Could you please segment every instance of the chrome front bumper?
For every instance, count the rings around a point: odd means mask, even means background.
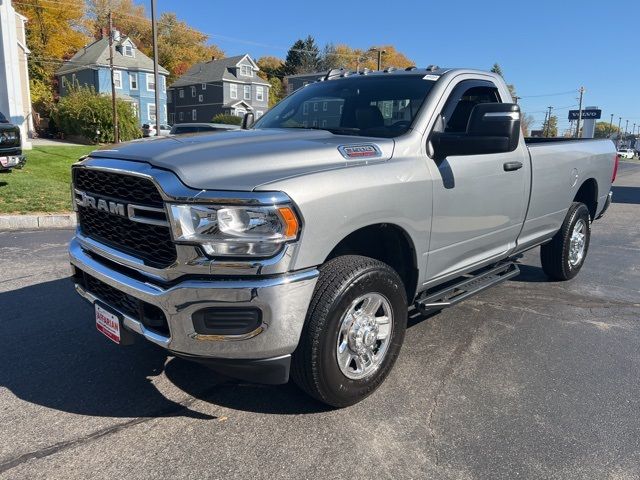
[[[0,152],[0,170],[9,170],[13,168],[22,169],[26,162],[26,156],[22,155],[13,155],[5,156]]]
[[[312,269],[274,276],[236,279],[232,277],[208,280],[186,280],[168,288],[163,288],[153,283],[132,278],[101,263],[85,251],[75,237],[69,247],[70,262],[76,268],[118,290],[160,308],[167,318],[170,336],[166,337],[148,329],[138,320],[118,311],[124,318],[123,324],[126,328],[141,335],[148,340],[162,347],[177,353],[195,357],[229,359],[266,359],[291,354],[296,348],[319,273],[317,269]],[[204,307],[249,306],[259,308],[262,313],[262,326],[251,334],[239,336],[208,336],[196,334],[191,314]],[[76,283],[77,292],[91,303],[98,300],[108,304]]]

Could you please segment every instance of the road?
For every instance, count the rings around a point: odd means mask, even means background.
[[[71,231],[0,232],[0,479],[168,478],[273,479],[281,478],[596,479],[638,479],[640,467],[640,164],[623,163],[614,190],[614,202],[607,216],[594,224],[591,247],[584,269],[574,281],[550,284],[539,267],[537,249],[524,256],[521,276],[429,318],[412,317],[403,350],[392,374],[376,393],[358,405],[344,410],[330,410],[306,397],[292,385],[275,387],[243,384],[219,376],[201,366],[167,356],[157,347],[141,342],[126,348],[115,346],[95,331],[92,309],[74,294],[70,281],[65,250]]]

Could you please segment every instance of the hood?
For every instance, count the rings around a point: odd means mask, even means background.
[[[157,167],[173,171],[185,185],[195,189],[250,191],[262,185],[286,178],[308,174],[323,170],[349,167],[355,164],[373,160],[378,161],[388,160],[393,154],[394,141],[389,139],[335,135],[327,131],[296,129],[266,129],[220,132],[207,134],[158,137],[124,144],[93,152],[90,157],[109,158],[145,162]],[[361,158],[347,159],[339,152],[338,147],[373,143],[382,154],[374,159]]]

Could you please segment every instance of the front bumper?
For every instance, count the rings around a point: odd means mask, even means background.
[[[218,359],[223,363],[227,360],[242,360],[271,359],[289,356],[295,349],[298,343],[307,311],[319,273],[317,269],[312,269],[274,276],[258,276],[249,279],[245,277],[204,280],[186,280],[169,287],[163,287],[146,280],[132,277],[101,262],[82,248],[78,240],[74,237],[69,246],[70,261],[73,267],[126,294],[160,308],[166,317],[170,333],[167,337],[145,327],[141,321],[112,306],[105,298],[100,298],[77,283],[76,288],[79,294],[92,303],[102,301],[122,315],[124,327],[141,335],[148,340],[179,355],[197,360]],[[195,331],[192,316],[198,309],[229,306],[238,307],[257,307],[262,313],[262,326],[251,334],[238,336],[216,336],[200,335]]]
[[[23,167],[26,162],[26,157],[23,155],[10,155],[6,156],[0,153],[0,170],[9,170],[13,168],[17,168],[19,169]]]

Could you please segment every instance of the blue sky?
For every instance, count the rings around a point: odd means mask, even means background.
[[[570,106],[577,105],[577,90],[582,84],[586,89],[585,104],[599,106],[603,111],[603,119],[608,121],[613,112],[615,125],[621,115],[623,128],[628,118],[630,132],[634,123],[640,126],[640,64],[640,0],[620,0],[615,2],[562,0],[512,1],[490,0],[483,2],[469,0],[432,1],[326,0],[315,2],[280,0],[274,3],[249,1],[241,2],[223,2],[208,0],[158,0],[160,11],[175,11],[192,26],[211,35],[209,40],[223,49],[228,56],[247,52],[257,58],[264,55],[285,56],[287,48],[297,39],[311,34],[322,47],[326,42],[345,43],[353,47],[366,48],[374,44],[393,44],[419,66],[431,64],[489,69],[495,61],[501,65],[508,82],[515,85],[524,110],[533,114],[538,125],[543,122],[546,106],[556,106],[561,128],[568,126],[567,114]],[[563,95],[537,96],[561,93]]]

